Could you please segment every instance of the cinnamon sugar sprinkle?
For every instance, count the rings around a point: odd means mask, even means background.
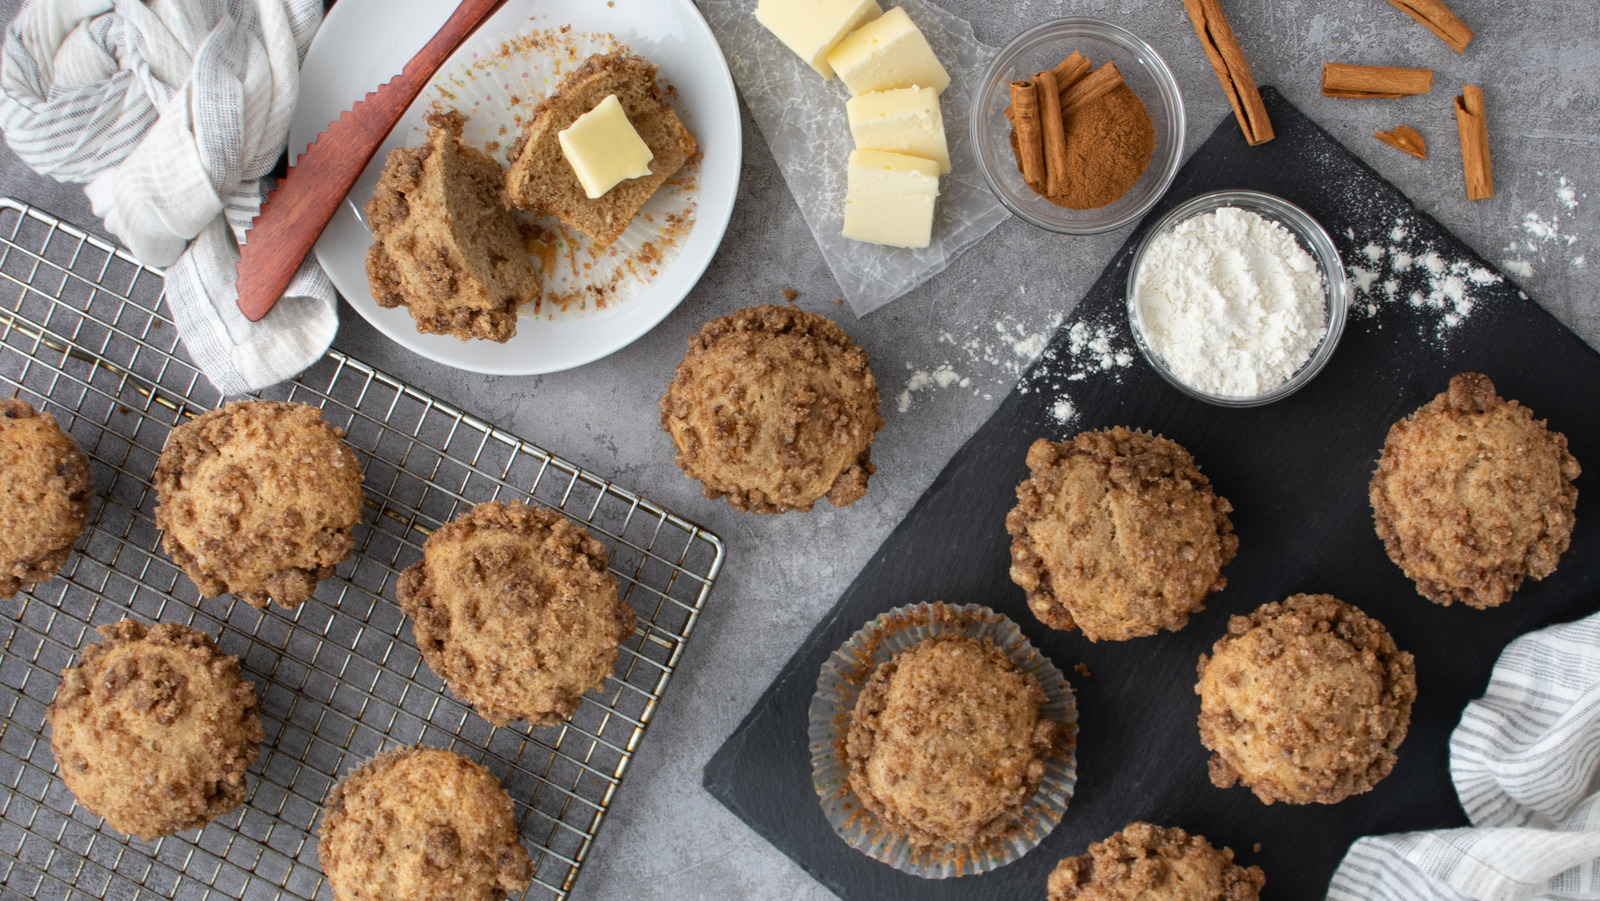
[[[625,303],[643,294],[677,259],[694,227],[698,211],[700,154],[696,154],[674,177],[665,181],[619,240],[606,249],[596,249],[588,237],[559,223],[555,218],[516,213],[525,226],[527,251],[534,259],[543,288],[543,297],[523,310],[523,316],[550,320],[576,318]],[[504,163],[504,150],[531,117],[537,104],[556,90],[566,75],[594,53],[634,53],[613,34],[583,32],[566,25],[558,28],[532,29],[502,40],[483,42],[467,63],[441,71],[430,86],[432,109],[458,109],[469,121],[462,137]],[[695,123],[664,76],[661,85],[692,132]]]

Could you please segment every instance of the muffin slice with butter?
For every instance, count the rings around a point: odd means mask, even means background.
[[[523,134],[511,146],[503,199],[507,206],[557,218],[561,223],[588,236],[598,248],[613,244],[656,191],[697,153],[697,144],[657,84],[658,67],[640,58],[618,54],[593,55],[567,77],[555,93],[538,104]]]

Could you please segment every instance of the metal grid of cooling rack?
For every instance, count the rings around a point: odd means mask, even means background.
[[[41,899],[331,899],[317,863],[315,830],[323,797],[341,772],[386,749],[419,743],[455,749],[485,764],[506,784],[536,870],[527,899],[567,897],[723,564],[723,545],[715,535],[634,494],[336,352],[265,398],[313,403],[345,431],[363,464],[367,505],[354,556],[299,609],[258,611],[230,597],[205,600],[158,549],[151,473],[170,428],[222,401],[208,381],[189,363],[161,306],[162,277],[112,246],[17,201],[0,200],[0,387],[53,414],[91,457],[97,492],[88,530],[59,577],[0,603],[0,892]],[[603,540],[638,623],[603,694],[590,693],[568,724],[547,728],[493,728],[446,691],[420,658],[393,597],[397,573],[417,559],[427,534],[468,505],[498,498],[525,498],[556,508]],[[148,843],[120,835],[82,808],[56,777],[43,719],[62,670],[94,636],[93,627],[125,618],[183,622],[212,634],[256,685],[266,734],[244,806],[198,830]]]

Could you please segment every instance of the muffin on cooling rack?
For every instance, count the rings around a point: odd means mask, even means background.
[[[12,598],[23,586],[48,581],[61,570],[87,522],[93,488],[87,457],[71,438],[62,431],[52,414],[38,412],[24,400],[0,400],[0,598]]]
[[[201,826],[239,806],[246,797],[245,772],[258,755],[264,735],[253,685],[242,677],[238,658],[222,653],[209,635],[184,625],[169,623],[147,627],[130,619],[98,629],[103,640],[86,648],[78,664],[68,667],[47,712],[52,748],[61,777],[80,803],[120,832],[150,840]]]
[[[1200,731],[1203,744],[1214,752],[1210,764],[1211,781],[1223,789],[1242,782],[1264,803],[1331,804],[1370,790],[1393,770],[1417,693],[1413,655],[1399,650],[1383,625],[1353,606],[1329,595],[1295,595],[1280,603],[1268,603],[1250,615],[1232,617],[1227,635],[1215,643],[1211,657],[1201,655],[1196,693],[1201,697]]]
[[[1086,854],[1061,860],[1048,880],[1048,901],[1249,901],[1257,901],[1266,879],[1259,867],[1243,867],[1235,863],[1232,849],[1217,849],[1200,836],[1192,836],[1180,828],[1164,828],[1137,821],[1104,841],[1091,844]]]
[[[620,597],[617,579],[609,573],[606,548],[587,531],[549,509],[516,502],[481,504],[434,532],[425,543],[423,559],[404,570],[396,588],[400,607],[411,618],[415,639],[429,667],[484,718],[499,726],[521,719],[533,725],[556,725],[576,710],[585,691],[600,689],[617,664],[620,643],[632,633],[636,616]]]
[[[879,391],[864,352],[830,319],[795,308],[767,305],[744,309],[707,323],[689,342],[689,350],[660,402],[661,425],[677,446],[677,465],[702,484],[706,498],[725,498],[735,510],[759,513],[807,511],[824,496],[837,508],[860,500],[875,469],[869,454],[876,432],[883,427]]]
[[[530,857],[520,842],[512,802],[504,787],[485,767],[451,751],[428,748],[408,748],[387,753],[351,772],[329,792],[320,831],[318,859],[337,901],[402,901],[406,899],[450,899],[454,901],[498,901],[525,890],[533,877]]]
[[[1226,586],[1220,569],[1235,556],[1238,544],[1230,519],[1231,503],[1217,495],[1188,452],[1172,440],[1119,428],[1081,433],[1069,443],[1034,442],[1026,455],[1031,476],[1017,487],[1018,505],[1007,515],[1006,528],[1013,538],[1011,578],[1026,591],[1029,607],[1044,624],[1061,630],[1079,629],[1090,641],[1130,639],[1183,628],[1190,614],[1203,610],[1205,596]]]
[[[269,599],[288,609],[300,605],[356,548],[352,530],[361,520],[363,500],[361,465],[336,428],[322,419],[319,409],[303,404],[255,401],[230,403],[173,429],[158,461],[153,482],[158,492],[157,525],[164,530],[163,548],[208,598],[231,592],[255,607],[265,607]]]
[[[1481,609],[1505,604],[1526,578],[1539,580],[1551,574],[1570,543],[1578,491],[1572,483],[1582,471],[1561,433],[1551,431],[1518,402],[1500,399],[1490,378],[1477,373],[1462,373],[1451,379],[1448,390],[1391,428],[1369,490],[1377,531],[1391,559],[1412,579],[1423,596],[1446,607],[1456,601]]]

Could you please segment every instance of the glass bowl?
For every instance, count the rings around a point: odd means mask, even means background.
[[[1325,366],[1336,349],[1344,329],[1351,292],[1350,283],[1339,252],[1327,231],[1304,210],[1274,195],[1233,189],[1200,195],[1174,208],[1145,235],[1131,260],[1127,289],[1127,303],[1132,335],[1146,359],[1165,380],[1188,396],[1219,406],[1239,408],[1262,406],[1289,396],[1308,384]],[[1212,395],[1186,384],[1173,373],[1146,339],[1141,309],[1137,301],[1138,280],[1146,252],[1156,238],[1190,219],[1225,207],[1235,207],[1255,213],[1286,228],[1314,258],[1320,271],[1325,295],[1326,331],[1321,342],[1304,365],[1287,381],[1269,391],[1253,396]]]
[[[1049,21],[1022,33],[999,52],[985,74],[971,106],[970,127],[981,171],[995,196],[1018,217],[1039,228],[1063,234],[1086,235],[1110,231],[1134,221],[1150,209],[1169,188],[1177,172],[1185,140],[1185,116],[1180,90],[1170,70],[1152,47],[1122,27],[1091,18],[1066,18]],[[1053,68],[1074,51],[1083,52],[1096,68],[1107,62],[1115,62],[1125,82],[1144,102],[1154,125],[1155,145],[1150,165],[1135,185],[1119,200],[1107,206],[1085,211],[1060,207],[1034,192],[1022,179],[1010,141],[1012,126],[1002,113],[1010,103],[1010,82]]]

